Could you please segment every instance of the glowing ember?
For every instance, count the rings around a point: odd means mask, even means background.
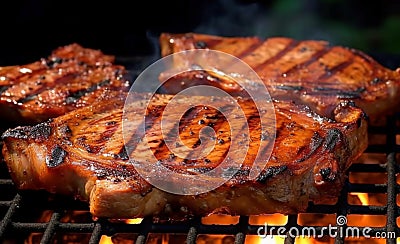
[[[136,218],[132,219],[127,219],[125,222],[125,223],[130,224],[140,224],[142,222],[143,218]]]
[[[113,244],[112,239],[111,237],[103,235],[101,238],[99,243],[102,244]]]
[[[368,193],[349,193],[352,195],[356,195],[360,201],[362,205],[366,206],[369,205],[369,198]]]

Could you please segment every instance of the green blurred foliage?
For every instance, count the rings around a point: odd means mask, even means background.
[[[381,53],[400,54],[400,1],[396,0],[370,1],[352,0],[278,0],[274,1],[269,1],[269,7],[266,18],[269,22],[268,27],[258,30],[258,34],[290,36],[291,37],[302,39],[324,39],[329,41],[334,44],[348,46],[372,53]]]

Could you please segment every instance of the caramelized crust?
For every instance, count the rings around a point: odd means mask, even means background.
[[[311,40],[298,40],[282,37],[272,37],[264,40],[256,37],[225,37],[192,33],[180,34],[162,33],[160,37],[161,52],[163,56],[188,49],[208,49],[221,51],[235,56],[241,59],[256,71],[270,92],[272,97],[281,100],[293,100],[307,105],[320,114],[331,118],[335,107],[343,101],[350,100],[365,111],[372,121],[380,120],[382,116],[399,111],[400,99],[398,99],[400,92],[400,68],[395,71],[383,66],[361,51],[346,47],[332,46],[325,41]],[[210,84],[226,90],[233,95],[246,95],[238,86],[232,87],[231,82],[214,76],[210,73],[198,71],[197,74],[181,74],[165,84],[165,90],[169,93],[176,93],[188,87],[198,84]],[[175,66],[185,65],[185,60],[174,59]]]
[[[229,161],[245,156],[243,163],[232,178],[214,190],[196,195],[183,195],[168,193],[149,184],[136,170],[135,165],[140,164],[154,170],[158,166],[148,161],[137,138],[126,141],[133,151],[127,152],[123,139],[122,122],[126,93],[111,93],[102,101],[73,111],[49,121],[32,126],[20,126],[6,131],[2,136],[5,144],[3,154],[15,184],[20,190],[31,189],[44,189],[52,193],[69,195],[88,202],[92,214],[97,217],[120,218],[129,218],[149,216],[202,216],[215,212],[245,215],[265,214],[277,212],[287,214],[305,211],[309,202],[334,204],[346,178],[346,169],[360,156],[367,146],[367,122],[363,111],[344,102],[334,110],[334,120],[317,115],[306,106],[286,101],[273,101],[274,111],[262,111],[258,113],[252,101],[246,98],[237,100],[249,126],[249,132],[242,135],[251,138],[247,152],[244,156],[234,152]],[[239,120],[228,121],[215,109],[198,106],[183,115],[179,123],[179,135],[186,146],[192,148],[203,146],[211,151],[205,157],[191,160],[172,154],[165,144],[165,139],[160,129],[160,115],[174,96],[157,94],[150,99],[148,94],[136,94],[138,102],[126,105],[125,109],[134,115],[149,100],[146,121],[139,115],[133,118],[128,128],[128,136],[140,135],[140,128],[147,128],[139,139],[146,137],[158,163],[176,172],[198,176],[221,163],[228,149],[240,139],[231,137],[229,126],[234,126]],[[266,163],[260,174],[254,179],[248,176],[258,151]],[[213,145],[199,143],[201,130],[206,126],[212,127],[216,134]],[[238,108],[228,101],[220,98],[216,103],[229,115],[235,114]],[[179,97],[176,106],[188,100],[196,104],[202,97]],[[260,117],[269,122],[265,131],[260,129]],[[177,118],[173,115],[166,115],[166,122]],[[171,178],[169,183],[179,185],[180,181]],[[276,140],[272,142],[271,132],[276,132]],[[266,156],[269,149],[273,152],[270,157]]]
[[[16,124],[35,124],[60,115],[77,108],[96,102],[106,90],[129,90],[129,82],[126,77],[127,72],[123,66],[113,64],[115,57],[111,55],[105,55],[101,51],[82,47],[75,43],[65,46],[56,48],[48,57],[29,64],[4,67],[0,67],[0,109],[2,119],[7,120]]]

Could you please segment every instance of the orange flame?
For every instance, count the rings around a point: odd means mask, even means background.
[[[104,235],[102,235],[99,243],[102,244],[113,244],[112,239],[111,237]]]

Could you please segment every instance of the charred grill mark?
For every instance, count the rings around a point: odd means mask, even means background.
[[[221,116],[224,117],[220,111],[228,111],[232,110],[232,105],[228,105],[221,107],[215,114],[211,115],[211,117],[215,117],[217,119],[221,118]],[[225,120],[221,120],[223,121],[219,121],[219,123],[214,123],[213,127],[214,131],[218,131],[221,128],[223,128],[223,126],[227,121]],[[193,146],[192,148],[195,148],[201,145],[201,142],[200,137]],[[221,161],[225,158],[228,152],[228,150],[226,150],[221,158]],[[190,151],[192,152],[187,155],[188,158],[192,158],[194,151]],[[245,126],[244,124],[243,127]]]
[[[220,121],[222,122],[215,124],[216,123],[212,123],[213,126],[207,125],[211,127],[216,131],[219,130],[221,128],[224,121]],[[214,117],[212,118],[219,120],[217,119],[221,118],[222,113],[221,115],[221,113],[217,111],[214,115],[213,115],[210,117]],[[192,147],[192,148],[196,148],[201,145],[201,142],[200,137],[196,142]],[[202,124],[206,123],[203,121],[205,120],[199,120],[199,122],[202,121],[204,122]]]
[[[237,58],[242,59],[250,54],[251,54],[258,48],[262,45],[263,45],[264,42],[260,41],[256,42],[258,43],[254,43],[241,53],[238,56],[237,54]]]
[[[278,85],[274,87],[281,90],[290,91],[300,91],[304,89],[304,87],[303,86],[299,86],[283,85]]]
[[[163,106],[154,106],[150,111],[151,115],[148,116],[138,125],[136,130],[129,139],[127,143],[120,149],[120,153],[122,152],[128,156],[125,158],[129,158],[129,153],[131,153],[135,151],[139,141],[143,138],[146,133],[160,120],[162,116],[161,115],[165,107]],[[126,149],[127,148],[132,152],[127,152]],[[124,156],[126,155],[121,155]]]
[[[345,49],[349,50],[352,54],[358,57],[359,57],[365,61],[369,64],[371,65],[377,62],[370,56],[369,56],[365,53],[357,49],[349,48],[350,47],[345,47]]]
[[[361,93],[362,93],[367,90],[366,89],[365,87],[361,87],[354,91],[341,91],[337,93],[338,97],[343,99],[354,98],[361,98]]]
[[[192,107],[188,109],[182,117],[185,121],[191,121],[192,120],[198,116],[198,113],[200,113],[200,109],[196,109],[196,107]],[[189,124],[184,122],[184,121],[180,121],[179,126],[179,135],[188,125]],[[169,136],[171,132],[169,132],[168,134]]]
[[[86,95],[93,92],[102,87],[110,84],[111,80],[110,79],[107,79],[103,80],[98,83],[94,84],[88,88],[76,91],[77,92],[70,93],[68,97],[66,99],[66,104],[71,104],[76,103],[77,100]]]
[[[323,81],[327,79],[335,74],[340,71],[344,69],[350,65],[355,61],[352,58],[339,64],[332,68],[326,70],[326,73],[322,75],[315,80],[319,81]]]
[[[336,145],[341,141],[343,137],[343,133],[338,129],[337,128],[333,128],[333,129],[328,130],[327,135],[326,133],[325,139],[323,143],[323,149],[329,151],[327,152],[332,152]]]
[[[310,144],[308,150],[300,159],[296,160],[297,163],[300,163],[310,158],[316,151],[316,150],[322,146],[324,140],[323,139],[319,134],[318,132],[314,132],[314,134],[312,138],[311,139]]]
[[[100,140],[97,142],[104,144],[104,148],[105,147],[108,140],[112,137],[119,127],[114,125],[116,124],[109,126],[102,132],[101,133]]]
[[[114,156],[116,158],[118,158],[125,161],[130,159],[129,158],[127,151],[126,150],[125,144],[120,150],[119,153]]]
[[[17,103],[21,103],[22,104],[35,99],[37,98],[37,95],[47,90],[54,88],[56,85],[61,84],[67,83],[77,75],[76,73],[70,73],[57,79],[53,82],[45,85],[43,85],[38,89],[34,91],[31,93],[26,93],[26,95],[25,97],[18,100]]]
[[[256,179],[256,181],[263,184],[266,183],[267,180],[278,175],[287,170],[287,166],[285,165],[281,166],[276,166],[268,167],[265,171],[264,169]]]
[[[320,50],[313,55],[312,56],[312,57],[302,63],[300,63],[292,67],[284,73],[287,75],[290,73],[298,70],[298,68],[302,67],[306,67],[317,61],[318,59],[331,51],[331,48],[327,47],[325,47],[321,50]]]
[[[30,101],[35,100],[38,96],[38,94],[32,94],[30,95],[29,95],[23,98],[18,100],[17,103],[22,104],[23,104]]]
[[[296,40],[291,40],[291,42],[282,50],[272,57],[260,64],[255,67],[254,68],[255,71],[258,71],[263,68],[268,64],[273,63],[281,58],[286,54],[297,46],[300,42]]]
[[[135,150],[140,139],[141,138],[144,136],[145,124],[145,120],[143,120],[138,126],[136,130],[129,139],[126,144],[122,146],[122,147],[117,155],[120,158],[124,160],[128,160],[129,158],[129,154],[126,149],[126,148],[130,148],[128,149],[131,150],[131,153]]]
[[[61,165],[64,161],[67,155],[67,152],[62,148],[58,145],[56,145],[52,150],[50,157],[46,157],[46,165],[51,168]]]
[[[346,91],[342,89],[333,88],[327,87],[317,87],[313,88],[313,91],[309,92],[310,96],[312,94],[328,96],[336,96],[339,98],[343,99],[360,98],[362,97],[362,93],[366,91],[366,89],[365,87],[361,87],[355,90],[352,90]]]

